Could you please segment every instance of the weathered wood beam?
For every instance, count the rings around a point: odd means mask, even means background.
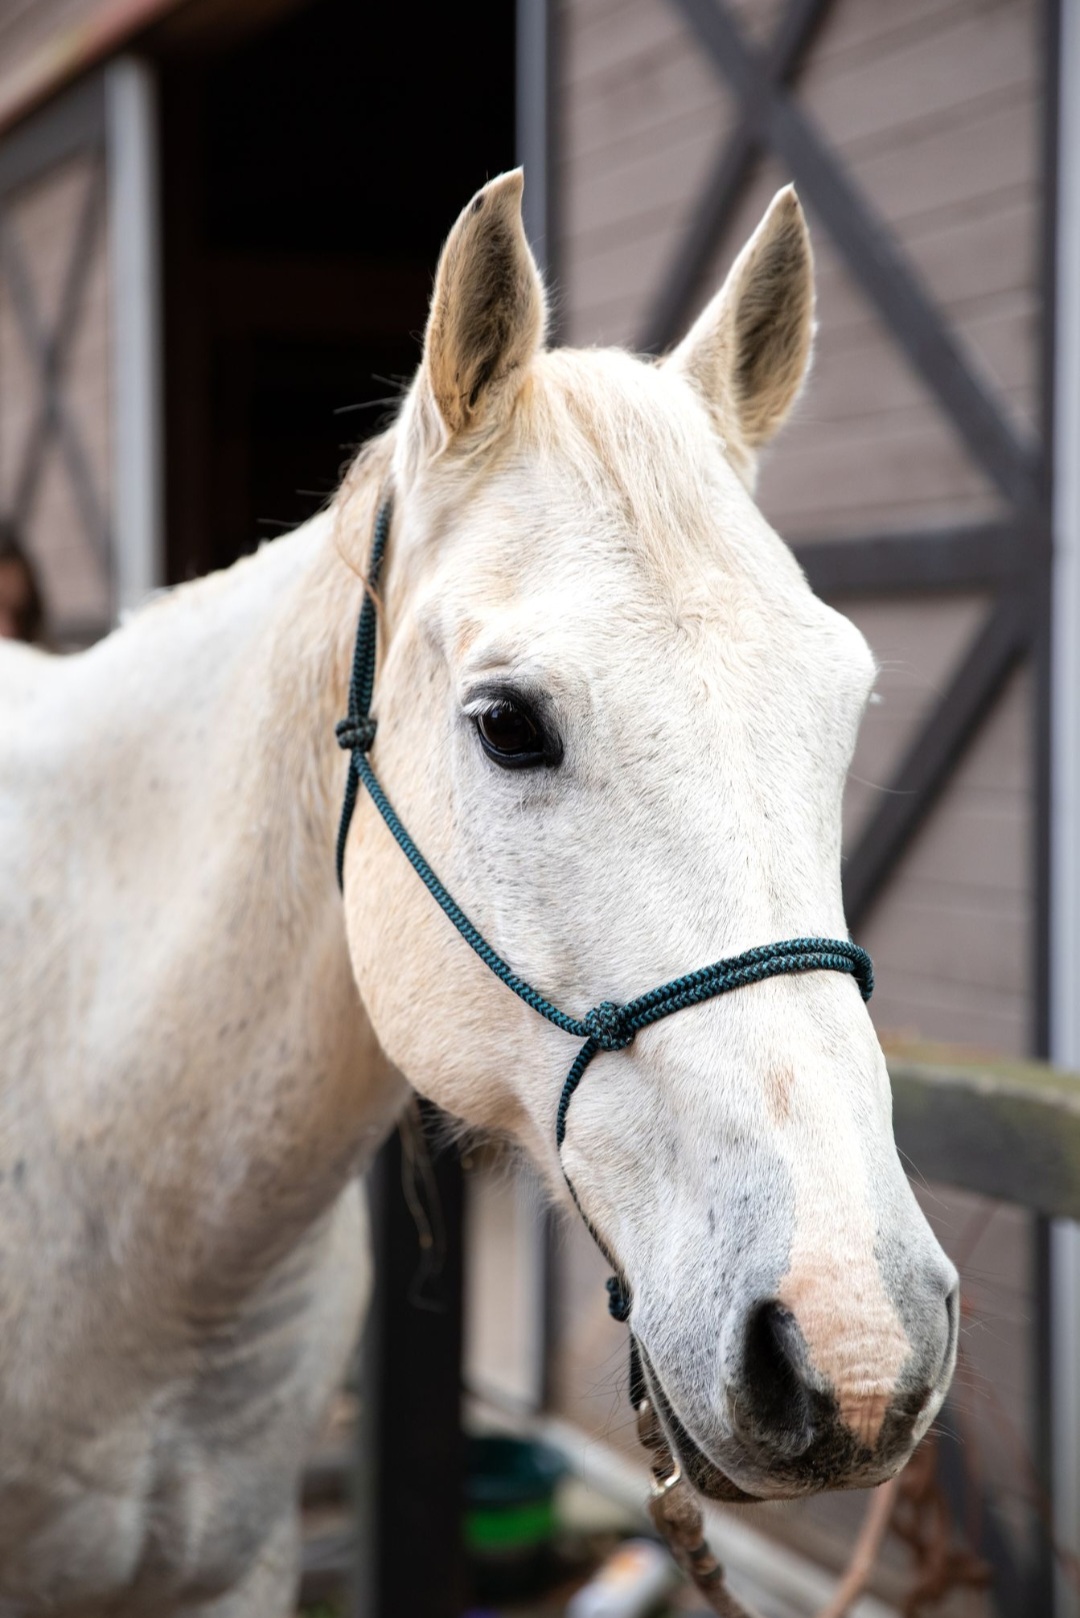
[[[658,352],[669,346],[680,334],[692,310],[693,299],[729,225],[753,165],[764,145],[764,103],[754,96],[743,97],[735,130],[722,141],[698,205],[645,321],[638,346],[645,351]],[[791,0],[766,52],[762,70],[771,84],[791,83],[833,0]]]
[[[968,366],[959,345],[886,226],[874,214],[806,115],[784,88],[769,81],[761,52],[748,45],[722,0],[673,0],[717,69],[743,100],[757,100],[765,110],[768,143],[789,169],[805,202],[812,207],[841,251],[846,266],[878,312],[915,371],[929,387],[964,440],[972,456],[1006,497],[1020,509],[1039,510],[1041,495],[1034,455],[1017,437],[1010,423]]]
[[[1009,674],[1031,643],[1034,614],[1030,590],[1006,590],[998,599],[941,698],[910,745],[879,806],[845,865],[843,879],[844,900],[850,925],[857,928],[930,811]]]
[[[1006,582],[1017,582],[1044,563],[1048,544],[1046,533],[1007,520],[941,529],[862,536],[843,540],[796,543],[792,548],[814,591],[827,598],[932,592],[997,590]]]
[[[886,1053],[893,1091],[894,1130],[908,1168],[928,1178],[1055,1217],[1080,1219],[1080,1076],[1039,1063],[1012,1063],[989,1058],[959,1061],[951,1052],[918,1047]]]
[[[762,120],[755,108],[745,110],[732,136],[725,136],[703,190],[701,202],[694,210],[688,228],[664,277],[638,337],[637,347],[643,352],[660,353],[670,347],[687,323],[693,299],[729,225],[744,188],[751,167],[762,146]]]

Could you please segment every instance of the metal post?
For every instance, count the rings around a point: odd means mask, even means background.
[[[1059,54],[1059,127],[1056,343],[1053,518],[1054,528],[1052,611],[1052,737],[1050,931],[1050,1055],[1058,1065],[1080,1069],[1080,104],[1075,91],[1080,78],[1080,0],[1062,0]],[[1061,1544],[1075,1552],[1080,1545],[1080,1225],[1056,1220],[1051,1232],[1051,1389],[1053,1416],[1053,1479],[1055,1536]],[[1059,1569],[1055,1589],[1054,1618],[1080,1618],[1080,1597]]]
[[[526,232],[535,257],[550,284],[556,274],[554,188],[554,0],[516,0],[516,153],[525,173],[523,215]]]
[[[108,184],[108,236],[112,286],[111,329],[116,607],[120,611],[136,606],[164,580],[162,475],[161,308],[157,98],[154,71],[146,62],[127,55],[109,64],[105,77]]]

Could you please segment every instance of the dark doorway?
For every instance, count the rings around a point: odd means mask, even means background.
[[[482,0],[470,7],[361,6],[359,0],[190,0],[146,43],[158,64],[161,100],[166,416],[166,511],[169,578],[176,582],[224,565],[321,509],[356,445],[384,424],[416,366],[438,250],[457,214],[479,184],[514,163],[514,7],[505,0]],[[375,1177],[375,1257],[379,1288],[367,1339],[368,1384],[354,1611],[383,1618],[457,1618],[465,1603],[461,1518],[464,1453],[458,1418],[462,1297],[461,1172],[455,1153],[436,1155],[434,1171],[448,1255],[426,1313],[410,1300],[419,1236],[401,1189],[400,1157],[391,1141]]]
[[[170,578],[176,580],[223,565],[320,509],[354,447],[384,422],[402,385],[415,368],[437,252],[458,211],[477,185],[514,162],[514,7],[486,0],[463,13],[454,8],[363,7],[354,0],[316,0],[303,4],[217,5],[161,39],[166,357],[167,530]]]

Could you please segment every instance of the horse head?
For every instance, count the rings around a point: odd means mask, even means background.
[[[840,884],[842,790],[875,666],[859,630],[817,598],[753,500],[755,459],[790,411],[808,366],[813,330],[813,266],[805,219],[791,189],[780,192],[718,293],[677,348],[659,363],[615,351],[546,350],[544,291],[522,230],[518,173],[488,184],[461,214],[439,263],[421,366],[388,439],[362,462],[338,501],[339,543],[363,569],[376,504],[392,494],[393,522],[381,582],[374,762],[412,837],[494,948],[549,999],[578,1016],[741,950],[802,935],[846,936]],[[417,1088],[469,1123],[506,1134],[526,1149],[561,1198],[566,1180],[633,1297],[630,1321],[656,1407],[692,1481],[717,1498],[773,1498],[880,1481],[898,1469],[935,1416],[952,1373],[957,1331],[957,1276],[926,1225],[897,1159],[885,1062],[855,981],[833,970],[770,978],[648,1026],[624,1049],[600,1050],[575,1094],[559,1154],[554,1120],[573,1043],[498,983],[443,917],[362,795],[344,866],[347,925],[355,977],[383,1048]]]

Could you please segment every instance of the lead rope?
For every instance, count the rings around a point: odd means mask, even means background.
[[[512,970],[460,908],[412,840],[383,791],[368,756],[376,736],[377,722],[370,712],[376,665],[377,616],[374,599],[390,529],[392,503],[388,497],[380,506],[376,520],[364,598],[359,617],[349,689],[348,715],[335,726],[338,744],[350,754],[336,848],[338,888],[343,888],[346,843],[361,782],[418,877],[468,944],[499,979],[537,1013],[567,1033],[583,1041],[565,1079],[556,1111],[555,1134],[560,1166],[570,1101],[596,1054],[624,1050],[641,1030],[680,1010],[774,976],[828,969],[855,976],[864,1001],[873,991],[873,966],[867,953],[849,940],[803,937],[754,948],[676,978],[624,1004],[603,1001],[579,1019],[567,1015]],[[701,1506],[673,1456],[649,1396],[635,1342],[631,1332],[631,1397],[637,1413],[639,1437],[652,1454],[653,1490],[650,1512],[676,1560],[721,1618],[753,1618],[723,1587],[723,1572],[703,1542]],[[628,1323],[633,1301],[624,1280],[617,1274],[608,1279],[609,1311],[619,1320]],[[589,1219],[563,1166],[564,1179],[590,1233],[610,1263],[612,1258]]]

